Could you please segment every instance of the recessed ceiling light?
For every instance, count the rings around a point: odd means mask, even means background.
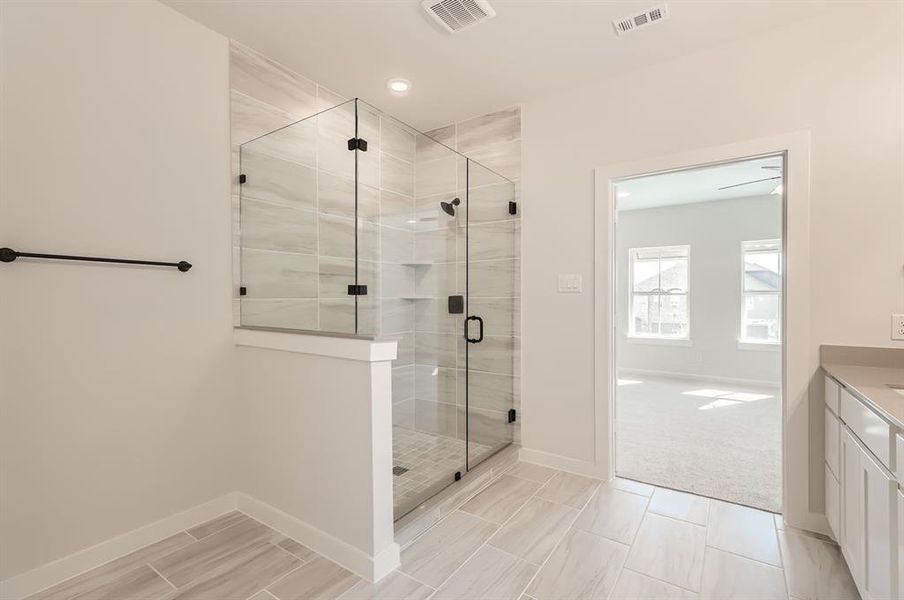
[[[409,81],[405,79],[396,78],[390,79],[387,83],[387,85],[392,92],[399,94],[403,94],[409,91],[411,85]]]

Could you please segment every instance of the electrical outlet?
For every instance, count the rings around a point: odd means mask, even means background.
[[[892,314],[892,332],[891,336],[892,340],[900,340],[904,341],[904,314]]]

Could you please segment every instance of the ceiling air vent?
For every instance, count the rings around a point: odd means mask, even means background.
[[[616,32],[620,36],[634,31],[639,28],[654,24],[667,19],[669,15],[666,5],[660,5],[650,9],[621,18],[617,19],[612,22]]]
[[[447,31],[454,33],[496,16],[495,11],[486,0],[426,0],[422,2],[422,6],[429,15]]]

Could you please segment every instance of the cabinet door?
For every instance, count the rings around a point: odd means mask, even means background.
[[[841,538],[839,542],[851,573],[858,586],[863,590],[865,552],[864,551],[864,514],[863,510],[864,482],[861,465],[861,451],[855,439],[846,427],[842,427],[840,439],[841,443],[841,517]]]
[[[897,540],[893,538],[893,525],[896,520],[896,503],[895,498],[897,483],[889,472],[869,453],[862,451],[862,463],[865,495],[864,499],[866,588],[869,597],[876,599],[893,597],[895,563],[894,559]]]

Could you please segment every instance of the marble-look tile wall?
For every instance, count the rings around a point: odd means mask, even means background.
[[[494,447],[510,438],[520,443],[520,423],[506,425],[506,411],[514,406],[520,415],[520,207],[516,216],[508,215],[508,200],[518,201],[521,158],[520,108],[514,107],[433,130],[426,135],[486,166],[471,164],[468,175],[468,231],[461,209],[453,219],[438,211],[439,201],[457,195],[464,199],[466,168],[461,160],[444,153],[441,147],[425,148],[427,158],[416,160],[416,205],[418,226],[415,235],[415,259],[429,261],[456,261],[419,267],[416,293],[433,299],[417,301],[415,311],[415,347],[413,420],[417,430],[464,438],[467,417],[471,441]],[[447,315],[447,294],[462,294],[469,290],[469,313],[482,316],[487,324],[484,342],[470,345],[462,340],[463,315]],[[469,416],[465,416],[465,352],[469,350]],[[498,177],[497,173],[511,180],[513,184]],[[466,257],[471,271],[466,272]]]

